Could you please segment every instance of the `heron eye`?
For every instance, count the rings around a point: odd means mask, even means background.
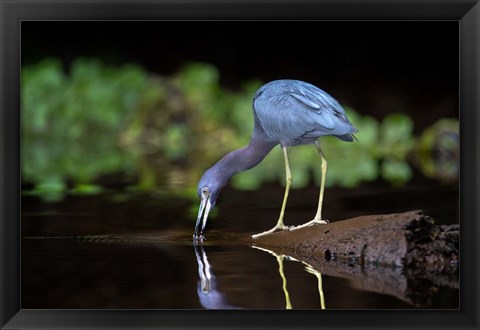
[[[202,193],[205,194],[209,193],[208,192],[208,188],[206,187],[205,187],[202,189]]]

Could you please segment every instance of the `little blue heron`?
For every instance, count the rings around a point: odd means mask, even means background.
[[[272,229],[252,236],[254,239],[273,232],[286,229],[293,230],[312,225],[316,223],[323,224],[329,222],[321,218],[325,181],[327,169],[327,162],[318,141],[321,136],[333,135],[344,141],[352,142],[355,137],[353,133],[359,132],[350,122],[346,116],[345,111],[335,99],[321,89],[307,82],[296,80],[285,79],[271,81],[258,89],[253,98],[254,130],[249,145],[243,148],[230,152],[204,173],[198,185],[198,194],[201,201],[193,238],[202,240],[205,227],[210,210],[215,204],[220,191],[234,174],[253,168],[262,161],[267,154],[278,144],[282,146],[285,163],[286,175],[286,184],[283,202],[277,223]],[[292,180],[287,151],[287,147],[314,143],[321,159],[321,168],[322,172],[318,207],[314,219],[302,225],[294,227],[285,226],[283,220],[290,187]]]

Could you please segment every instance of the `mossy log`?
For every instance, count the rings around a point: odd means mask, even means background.
[[[367,215],[322,225],[318,224],[292,231],[280,231],[251,240],[251,244],[272,250],[276,253],[295,256],[305,260],[314,260],[337,261],[343,263],[365,267],[379,266],[384,267],[400,267],[413,270],[418,269],[423,273],[448,274],[453,274],[458,272],[459,230],[459,225],[441,226],[435,225],[434,220],[420,211],[409,211],[411,212],[381,215]]]

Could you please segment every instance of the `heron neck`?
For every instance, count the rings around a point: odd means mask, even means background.
[[[249,144],[242,148],[233,151],[226,155],[216,164],[214,166],[219,173],[223,180],[227,181],[235,174],[252,168],[259,164],[265,157],[279,142],[272,141],[268,139],[262,134],[254,134]]]

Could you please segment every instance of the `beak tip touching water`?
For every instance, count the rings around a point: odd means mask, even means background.
[[[197,218],[193,237],[195,242],[196,241],[203,241],[204,239],[203,233],[205,228],[208,217],[211,207],[210,196],[207,196],[203,197],[203,195],[200,203],[199,210]]]

